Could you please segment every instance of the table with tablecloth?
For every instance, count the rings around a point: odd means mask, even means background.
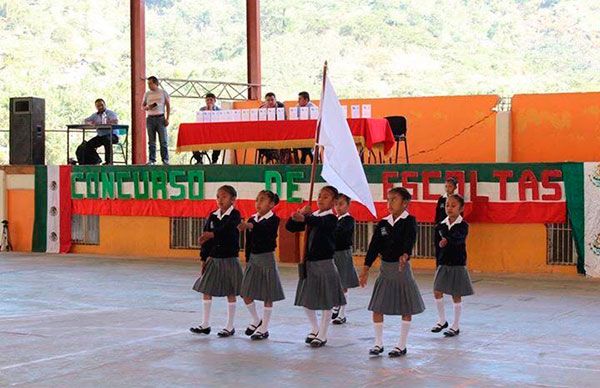
[[[317,120],[282,120],[280,121],[226,122],[206,123],[182,123],[179,127],[177,146],[177,152],[225,149],[257,149],[310,148],[314,146],[314,140]],[[377,150],[388,154],[395,143],[394,137],[387,119],[370,118],[348,119],[348,124],[357,145],[372,151]]]

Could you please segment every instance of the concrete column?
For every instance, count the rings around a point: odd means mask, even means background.
[[[140,109],[146,87],[145,74],[145,0],[130,0],[131,68],[131,105],[132,119],[130,133],[132,148],[132,164],[145,164],[147,160],[146,151],[146,135],[145,112]]]
[[[511,111],[498,111],[496,117],[496,162],[501,163],[506,163],[511,162],[512,156],[511,124]]]

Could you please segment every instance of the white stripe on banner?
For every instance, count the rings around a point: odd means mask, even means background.
[[[519,198],[519,190],[518,183],[514,182],[507,183],[506,191],[506,201],[499,201],[500,192],[498,183],[486,182],[478,182],[478,195],[484,195],[489,197],[491,202],[521,202]],[[264,182],[231,182],[238,192],[238,199],[255,199],[257,193],[265,188]],[[526,200],[529,202],[542,202],[546,203],[561,202],[565,202],[564,182],[555,182],[561,187],[561,198],[555,201],[540,200],[542,195],[555,193],[552,189],[546,189],[540,186],[539,189],[539,199],[535,201],[532,200],[532,195],[531,190],[526,190]],[[228,182],[204,182],[204,198],[209,200],[215,198],[217,188]],[[383,185],[379,183],[368,184],[375,202],[384,202],[383,195]],[[307,198],[309,194],[309,183],[297,183],[298,188],[294,193],[295,197]],[[438,196],[444,193],[444,184],[436,183],[429,184],[430,195]],[[122,186],[124,194],[130,194],[133,198],[134,188],[133,182],[124,182]],[[437,199],[426,201],[422,200],[423,192],[423,187],[422,183],[417,183],[419,195],[416,201],[423,202],[430,202],[435,203]],[[76,193],[86,193],[86,182],[76,182]],[[470,186],[467,182],[465,186],[465,200],[470,202]],[[178,195],[180,190],[167,186],[167,191],[169,195]],[[282,182],[282,200],[286,200],[287,186],[286,182]],[[315,183],[315,193],[317,193],[327,183]],[[140,182],[140,191],[143,191],[143,184]],[[272,190],[275,190],[275,184],[272,184]],[[114,190],[116,194],[116,184]]]
[[[52,253],[58,253],[60,246],[60,171],[59,166],[47,166],[47,246],[46,251]]]
[[[584,258],[586,275],[593,277],[600,277],[600,163],[584,163],[584,167],[583,171],[584,175],[584,217],[585,221],[584,244]]]

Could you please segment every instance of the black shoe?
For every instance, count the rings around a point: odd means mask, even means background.
[[[269,332],[267,331],[264,333],[259,332],[261,331],[255,331],[255,332],[250,338],[253,340],[260,340],[267,339],[269,336]]]
[[[246,328],[245,335],[247,336],[251,336],[258,328],[262,324],[262,320],[256,325],[251,324]]]
[[[336,319],[339,316],[339,312],[340,308],[341,307],[337,306],[332,309],[332,320]]]
[[[455,329],[450,328],[450,329],[444,332],[444,336],[448,337],[452,337],[457,336],[459,335],[460,331],[459,329],[453,330]]]
[[[327,342],[327,340],[322,340],[318,338],[314,338],[310,344],[311,347],[316,347],[314,348],[323,347]]]
[[[384,352],[384,348],[385,347],[376,345],[377,346],[375,346],[369,350],[369,355],[373,355],[377,356]]]
[[[338,315],[338,317],[332,320],[332,324],[337,325],[341,325],[347,322],[347,318],[345,317],[339,317]]]
[[[307,344],[311,344],[313,340],[317,337],[318,333],[318,332],[316,333],[311,333],[306,337],[305,342]]]
[[[211,327],[204,328],[201,326],[197,326],[199,327],[193,327],[189,329],[192,333],[199,334],[203,334],[207,335],[210,334],[211,330]]]
[[[235,330],[234,328],[230,331],[226,329],[223,329],[219,332],[217,334],[218,336],[223,338],[227,337],[232,336],[235,334]]]
[[[448,327],[448,323],[447,321],[442,325],[441,326],[438,322],[431,330],[431,332],[435,333],[439,333],[440,332],[444,329]]]
[[[397,347],[393,347],[395,348],[387,354],[392,358],[399,357],[403,356],[407,354],[407,348],[406,348],[402,350]]]

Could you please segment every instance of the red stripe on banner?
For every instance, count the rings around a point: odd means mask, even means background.
[[[67,253],[70,251],[72,242],[71,243],[72,211],[71,186],[71,166],[59,166],[59,179],[60,201],[60,227],[60,244],[59,253]]]
[[[174,217],[205,217],[217,208],[215,200],[128,200],[106,199],[84,199],[72,201],[74,214],[88,214],[122,216],[151,216]],[[484,203],[466,203],[465,208],[465,218],[470,222],[495,223],[561,223],[566,221],[566,202],[486,202]],[[433,222],[436,204],[431,202],[412,202],[409,207],[409,212],[415,216],[419,222]],[[236,200],[236,208],[241,212],[243,217],[247,218],[256,212],[254,199]],[[351,213],[359,221],[373,221],[374,219],[366,208],[361,204],[353,202],[351,206]],[[287,218],[293,212],[300,208],[305,204],[281,202],[274,210],[282,218]],[[375,203],[379,219],[386,216],[388,212],[386,203]]]

